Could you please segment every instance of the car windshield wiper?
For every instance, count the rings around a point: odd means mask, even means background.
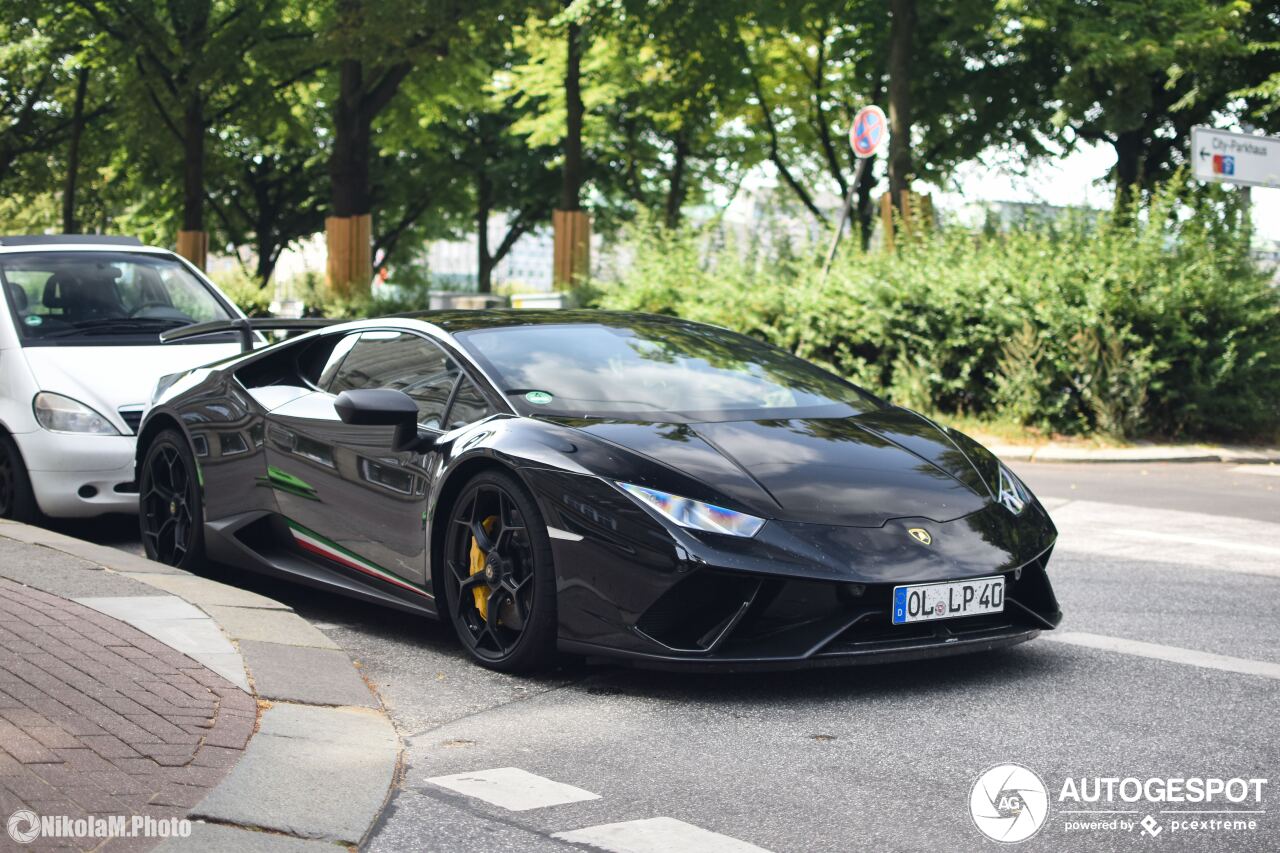
[[[160,332],[168,329],[190,325],[186,322],[174,319],[154,318],[114,318],[79,322],[72,328],[58,330],[42,336],[47,339],[80,335],[93,335],[150,331]]]

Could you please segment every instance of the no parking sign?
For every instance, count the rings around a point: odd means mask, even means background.
[[[879,107],[873,105],[862,108],[857,114],[850,130],[850,143],[856,156],[860,158],[868,158],[874,156],[887,137],[887,121],[884,113]]]

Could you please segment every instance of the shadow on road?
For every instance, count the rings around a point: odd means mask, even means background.
[[[693,672],[645,670],[628,666],[589,664],[570,658],[554,672],[514,679],[546,688],[557,687],[600,696],[625,696],[680,703],[790,705],[801,699],[807,702],[869,700],[886,697],[930,696],[974,688],[1009,689],[1022,681],[1061,677],[1070,663],[1063,655],[1046,653],[1045,643],[1034,641],[1009,649],[924,661],[774,672]],[[450,627],[443,622],[242,569],[219,565],[200,572],[207,578],[262,594],[285,604],[313,623],[356,631],[373,641],[423,649],[460,662],[468,661]],[[131,516],[108,516],[96,519],[52,522],[49,527],[69,535],[141,554],[136,519]],[[493,672],[494,679],[509,680],[514,677]]]

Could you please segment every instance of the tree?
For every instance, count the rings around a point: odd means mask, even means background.
[[[326,27],[327,39],[322,48],[336,56],[336,91],[333,98],[333,131],[329,159],[331,217],[342,219],[369,216],[373,210],[372,164],[377,155],[374,139],[378,118],[385,112],[413,71],[453,77],[447,63],[464,62],[472,44],[487,39],[501,39],[510,22],[502,13],[505,0],[487,0],[478,4],[390,4],[356,0],[334,0]],[[371,254],[362,247],[354,255],[351,269],[330,272],[345,280],[331,282],[335,287],[368,286]]]
[[[85,191],[99,201],[103,186],[93,173],[85,175],[89,166],[100,168],[118,152],[118,147],[102,138],[89,139],[87,135],[109,121],[114,102],[108,98],[115,72],[100,61],[100,41],[79,9],[62,4],[19,2],[0,8],[0,186],[6,194],[19,200],[23,212],[11,212],[9,230],[45,230],[60,226],[63,233],[78,233],[90,219],[102,223],[95,213],[84,217]]]
[[[75,71],[76,81],[70,120],[66,173],[62,201],[62,229],[64,234],[75,234],[79,231],[76,215],[76,197],[81,159],[81,146],[86,124],[86,103],[89,78],[89,69],[82,67]]]
[[[564,91],[566,115],[560,210],[577,211],[581,209],[581,190],[583,179],[582,142],[584,107],[581,92],[581,69],[583,38],[581,18],[576,14],[571,14],[565,23],[565,45],[566,55],[564,83]],[[572,12],[573,0],[565,0],[564,4],[566,11]]]
[[[512,129],[526,112],[519,107],[520,93],[512,87],[510,71],[520,57],[505,49],[505,56],[493,62],[494,74],[490,84],[479,88],[479,97],[462,99],[441,125],[451,142],[453,159],[459,169],[470,176],[475,233],[477,237],[478,291],[491,293],[493,268],[506,257],[519,239],[550,216],[559,178],[562,206],[578,189],[569,186],[572,179],[556,173],[553,165],[556,153],[554,146],[534,146]],[[494,246],[490,242],[490,220],[495,211],[506,213],[506,228]]]
[[[888,56],[889,126],[889,186],[892,200],[901,210],[904,196],[908,189],[911,171],[912,127],[912,78],[916,72],[913,67],[916,56],[915,40],[916,14],[915,0],[892,0],[890,15],[891,20]]]
[[[747,130],[733,124],[743,107],[748,78],[739,61],[734,13],[722,6],[697,6],[672,0],[620,0],[616,3],[574,5],[573,17],[590,36],[581,53],[584,177],[598,216],[610,221],[628,217],[638,207],[653,211],[669,225],[678,224],[687,204],[700,199],[713,179],[731,188],[760,157]],[[534,107],[516,126],[535,145],[561,144],[569,133],[569,110],[565,90],[568,56],[561,39],[568,17],[528,20],[518,35],[529,60],[514,70],[522,95],[520,106]]]
[[[76,123],[74,109],[69,102],[74,101],[78,76],[75,55],[79,45],[75,29],[48,27],[47,10],[42,11],[33,4],[20,4],[6,9],[0,16],[0,182],[19,174],[14,167],[18,160],[28,155],[44,155],[68,137]],[[83,101],[80,97],[80,122],[84,120]]]
[[[218,129],[207,175],[206,197],[219,225],[216,233],[234,247],[253,246],[254,265],[249,271],[261,287],[267,284],[283,251],[293,242],[323,229],[325,153],[319,131],[326,117],[319,101],[319,86],[314,81],[296,82],[281,81],[274,85],[258,85]]]
[[[1000,0],[967,0],[916,7],[910,45],[900,32],[897,52],[890,46],[892,21],[880,6],[848,4],[842,0],[810,0],[794,4],[758,3],[743,18],[741,42],[755,88],[747,115],[781,183],[820,221],[827,219],[814,200],[819,190],[829,189],[845,195],[853,158],[845,138],[856,111],[865,104],[881,102],[891,86],[890,57],[901,63],[897,111],[900,126],[891,137],[891,155],[898,154],[899,190],[912,177],[934,182],[945,181],[955,167],[996,146],[1019,150],[1028,160],[1045,153],[1045,136],[1053,133],[1048,95],[1054,65],[1036,36],[1011,18]],[[858,204],[864,242],[869,236],[872,212],[870,195],[874,180],[874,161],[863,175]],[[909,111],[910,131],[902,126]]]
[[[886,36],[881,11],[867,7],[849,8],[845,0],[811,0],[796,4],[761,4],[742,20],[738,39],[751,84],[748,107],[743,116],[760,140],[768,160],[783,184],[820,223],[828,219],[814,199],[819,191],[828,187],[845,197],[854,162],[845,137],[859,107],[880,101],[884,86],[883,42]],[[858,216],[864,241],[869,237],[871,213],[870,193],[875,180],[873,160],[865,170],[859,189]]]
[[[222,122],[256,81],[246,78],[245,56],[260,45],[278,38],[297,38],[297,33],[280,33],[272,16],[280,9],[277,0],[185,0],[179,3],[151,0],[74,0],[100,30],[116,42],[115,65],[127,71],[146,104],[181,151],[181,230],[189,232],[204,232],[206,147],[209,128]]]
[[[1082,141],[1109,144],[1118,157],[1113,172],[1118,206],[1125,210],[1133,188],[1150,188],[1184,162],[1190,128],[1229,108],[1229,93],[1243,84],[1236,74],[1251,50],[1246,31],[1251,6],[1244,2],[1205,2],[1201,0],[1125,0],[1099,5],[1081,0],[1025,0],[1019,17],[1028,27],[1045,34],[1044,45],[1058,54],[1054,64],[1060,71],[1052,91],[1059,105],[1056,121]]]

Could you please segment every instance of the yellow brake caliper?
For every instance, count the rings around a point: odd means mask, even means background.
[[[470,576],[485,571],[485,555],[473,536],[470,548]],[[487,620],[488,616],[488,599],[487,590],[484,586],[478,585],[472,588],[476,608],[482,619]],[[497,521],[497,516],[490,516],[481,523],[486,532],[491,532]]]

